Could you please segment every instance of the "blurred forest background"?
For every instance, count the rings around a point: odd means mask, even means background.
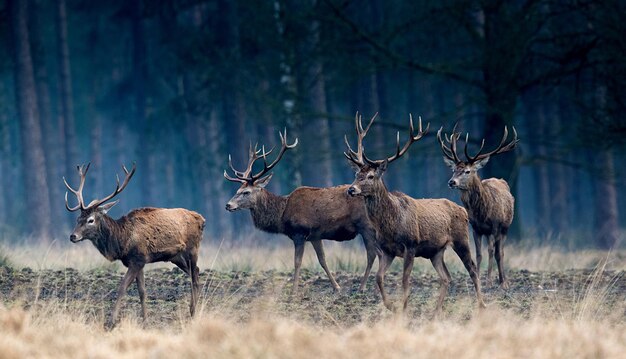
[[[279,143],[277,131],[286,126],[290,138],[298,137],[301,143],[276,167],[270,190],[286,195],[298,185],[329,186],[352,182],[353,172],[343,156],[343,134],[353,135],[353,117],[357,110],[367,118],[379,111],[379,118],[366,142],[372,157],[388,155],[395,149],[395,130],[406,136],[409,113],[431,123],[431,132],[385,174],[388,187],[418,197],[446,197],[459,202],[459,192],[446,188],[450,174],[434,135],[441,125],[449,131],[455,123],[470,134],[473,152],[484,136],[487,149],[497,145],[505,125],[516,127],[521,142],[515,152],[494,157],[480,175],[507,178],[516,198],[516,221],[510,237],[543,243],[606,248],[614,247],[624,236],[626,201],[623,152],[626,142],[626,2],[617,0],[454,0],[432,1],[368,0],[0,0],[0,224],[1,236],[8,241],[66,238],[76,216],[65,211],[63,176],[73,185],[77,185],[76,164],[92,162],[84,194],[87,201],[111,193],[122,164],[137,163],[137,172],[112,215],[118,216],[138,206],[186,207],[201,212],[207,219],[206,234],[216,239],[258,235],[247,212],[227,213],[223,207],[238,187],[222,178],[229,152],[236,167],[244,168],[250,140],[270,146]]]

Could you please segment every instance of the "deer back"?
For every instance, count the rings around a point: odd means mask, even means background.
[[[353,239],[368,222],[363,199],[347,195],[348,185],[327,188],[299,187],[289,195],[283,218],[286,234],[289,235],[301,233],[307,235],[311,233],[319,237],[339,241]]]

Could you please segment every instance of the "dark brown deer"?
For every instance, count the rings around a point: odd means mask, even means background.
[[[373,232],[366,215],[362,199],[349,197],[346,193],[348,185],[326,188],[300,187],[288,195],[284,196],[275,195],[264,188],[271,179],[272,174],[266,175],[281,159],[286,150],[294,148],[297,144],[297,138],[292,145],[287,144],[286,130],[284,134],[280,133],[281,147],[276,159],[269,165],[266,158],[273,150],[266,152],[264,148],[260,149],[250,147],[248,165],[243,172],[235,170],[229,157],[229,164],[235,176],[231,177],[224,170],[224,176],[227,180],[242,184],[226,205],[226,209],[231,212],[244,209],[250,210],[255,227],[265,232],[286,234],[293,242],[295,247],[293,285],[293,292],[297,294],[299,287],[299,277],[305,243],[311,242],[320,264],[326,273],[335,290],[339,291],[340,287],[327,266],[322,240],[346,241],[354,239],[357,234],[361,234],[367,253],[367,266],[359,288],[361,292],[365,287],[376,253],[373,241]],[[263,170],[252,175],[253,164],[263,158]]]
[[[491,286],[493,261],[497,261],[500,285],[505,289],[509,287],[503,266],[504,256],[503,246],[514,215],[514,198],[511,193],[508,183],[502,179],[492,178],[481,180],[477,172],[486,164],[492,156],[512,150],[519,141],[514,127],[513,126],[514,138],[507,145],[508,130],[505,126],[503,138],[496,149],[487,153],[482,153],[485,142],[484,138],[478,152],[474,157],[468,154],[468,147],[469,134],[466,135],[464,148],[465,160],[461,160],[457,153],[457,142],[461,134],[454,131],[449,137],[445,135],[448,146],[441,137],[442,128],[438,131],[437,136],[444,155],[444,161],[454,172],[448,183],[450,188],[458,188],[461,192],[461,199],[469,215],[470,223],[473,228],[478,270],[482,260],[482,235],[488,238],[488,259],[487,282]]]
[[[409,293],[409,281],[415,257],[429,258],[440,278],[441,285],[435,315],[441,314],[443,302],[447,294],[451,278],[444,262],[444,252],[450,244],[467,269],[475,287],[477,299],[480,307],[484,307],[477,271],[470,254],[467,212],[460,206],[446,199],[415,199],[399,192],[389,192],[382,179],[388,165],[405,154],[411,144],[421,139],[428,130],[423,131],[420,118],[418,134],[414,132],[413,122],[411,117],[409,138],[402,148],[400,148],[399,132],[397,136],[397,149],[393,156],[380,160],[371,160],[366,157],[362,142],[374,119],[369,124],[364,130],[359,116],[356,121],[356,128],[358,144],[357,151],[353,151],[346,137],[347,150],[344,154],[356,167],[357,171],[355,180],[348,190],[349,195],[364,197],[366,210],[376,232],[376,242],[379,249],[379,268],[376,278],[383,302],[388,309],[393,310],[394,306],[388,298],[384,288],[384,280],[385,274],[395,257],[402,257],[404,261],[402,282],[403,294],[403,309],[407,308]]]
[[[200,292],[199,275],[197,264],[199,248],[206,220],[198,213],[182,208],[167,209],[163,208],[142,208],[134,209],[124,216],[116,220],[106,214],[118,201],[107,203],[126,188],[136,169],[135,163],[130,172],[122,165],[126,177],[121,185],[118,176],[116,188],[111,194],[102,199],[95,199],[85,207],[82,192],[89,166],[77,166],[81,183],[76,191],[64,180],[67,189],[76,195],[78,204],[74,207],[69,207],[67,191],[65,198],[65,204],[68,211],[81,211],[69,240],[75,243],[85,240],[90,240],[103,256],[110,261],[120,260],[128,269],[119,286],[117,296],[111,319],[107,324],[110,328],[116,324],[122,300],[130,284],[136,281],[140,299],[143,320],[146,320],[145,285],[143,268],[145,264],[162,261],[171,261],[192,278],[190,312],[193,317]]]

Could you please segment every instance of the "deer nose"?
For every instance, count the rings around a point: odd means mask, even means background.
[[[232,212],[233,211],[236,209],[236,206],[233,205],[229,202],[228,202],[225,207],[225,209]]]
[[[456,185],[456,181],[452,179],[451,178],[448,182],[448,186],[451,188],[455,187]]]
[[[77,236],[75,234],[71,234],[70,237],[70,241],[75,242],[77,240]]]
[[[350,187],[349,187],[348,191],[347,191],[350,196],[354,196],[356,193],[356,189],[352,186]]]

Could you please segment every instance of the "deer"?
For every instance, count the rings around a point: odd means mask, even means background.
[[[157,262],[172,262],[191,277],[191,290],[190,313],[194,317],[200,292],[199,271],[197,264],[200,243],[202,239],[205,220],[199,213],[181,208],[157,208],[147,207],[134,209],[119,219],[114,219],[106,213],[120,200],[109,202],[126,188],[136,170],[135,162],[130,171],[122,164],[125,177],[121,185],[119,178],[116,174],[116,188],[112,193],[101,199],[94,199],[86,206],[82,194],[90,164],[77,166],[80,181],[77,189],[73,189],[63,177],[66,188],[76,196],[77,204],[73,207],[69,206],[67,190],[65,196],[65,206],[68,211],[73,212],[81,210],[69,239],[74,244],[88,239],[103,256],[111,262],[120,260],[128,269],[118,287],[116,300],[110,320],[104,325],[110,329],[116,325],[121,304],[129,286],[135,280],[140,298],[142,320],[146,321],[147,315],[145,300],[145,282],[143,269],[145,264]]]
[[[292,144],[287,144],[287,133],[285,128],[284,134],[280,132],[281,147],[274,160],[269,165],[266,158],[275,148],[266,152],[264,147],[257,149],[257,145],[250,145],[247,167],[244,171],[238,171],[233,167],[231,155],[228,161],[234,177],[224,171],[225,180],[241,184],[235,194],[227,203],[225,209],[231,212],[249,209],[255,227],[263,232],[287,235],[294,243],[294,253],[293,294],[298,295],[300,271],[306,242],[310,242],[315,250],[318,260],[336,292],[341,288],[328,268],[322,240],[349,241],[361,234],[367,255],[367,265],[358,290],[364,291],[376,254],[373,239],[374,233],[364,209],[362,200],[348,196],[346,192],[348,185],[320,188],[301,186],[284,196],[277,195],[265,189],[274,174],[270,172],[281,159],[286,151],[295,148],[298,142],[297,137]],[[259,159],[263,159],[263,167],[258,173],[252,173],[253,166]]]
[[[469,245],[468,216],[464,208],[446,199],[416,199],[400,192],[389,192],[383,180],[383,176],[389,164],[402,157],[412,144],[420,140],[428,131],[429,123],[424,131],[420,117],[418,130],[415,134],[412,116],[410,116],[409,137],[401,149],[399,131],[396,137],[397,146],[394,154],[381,160],[370,160],[364,152],[363,141],[375,118],[371,119],[367,127],[363,128],[361,117],[355,118],[357,138],[357,151],[353,150],[346,136],[345,141],[347,148],[344,154],[356,170],[355,180],[348,188],[348,195],[364,198],[366,211],[376,231],[376,243],[378,251],[379,268],[375,279],[385,307],[392,311],[397,311],[384,289],[384,281],[386,272],[396,257],[402,257],[404,261],[402,280],[402,311],[406,310],[408,306],[410,277],[415,257],[423,257],[430,260],[440,279],[440,287],[434,316],[438,317],[442,311],[443,302],[448,292],[451,277],[444,261],[444,252],[450,245],[463,263],[473,283],[479,308],[485,308],[483,300],[476,266],[471,256]]]
[[[492,272],[494,257],[498,267],[500,285],[504,290],[509,288],[504,269],[504,252],[503,248],[514,214],[514,198],[510,191],[510,187],[504,179],[490,178],[481,180],[477,171],[484,167],[492,156],[513,150],[519,141],[515,128],[513,127],[514,138],[507,144],[508,130],[505,125],[503,138],[495,150],[486,153],[482,153],[485,143],[484,138],[476,155],[472,156],[468,153],[469,134],[466,134],[464,152],[465,160],[460,159],[457,153],[457,142],[461,135],[455,132],[456,126],[450,136],[444,135],[447,145],[441,135],[443,127],[439,129],[437,136],[443,155],[444,162],[451,168],[453,173],[448,183],[449,188],[460,190],[462,203],[468,212],[470,223],[473,229],[477,264],[479,272],[482,259],[482,237],[485,236],[488,240],[488,256],[487,285],[492,286]]]

